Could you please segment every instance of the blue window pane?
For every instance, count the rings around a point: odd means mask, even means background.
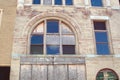
[[[47,54],[49,54],[54,55],[59,54],[59,46],[53,45],[47,45]]]
[[[111,52],[109,52],[109,47],[107,43],[105,44],[97,44],[99,43],[96,44],[97,48],[97,54],[102,55],[107,55]]]
[[[58,33],[59,31],[59,21],[53,20],[49,21],[47,21],[47,33]]]
[[[31,40],[31,44],[43,44],[43,35],[32,35]]]
[[[65,3],[67,5],[73,5],[73,1],[71,0],[66,0]]]
[[[107,33],[105,32],[95,32],[96,43],[97,42],[108,42],[107,35]]]
[[[40,4],[40,0],[33,0],[33,4]]]
[[[102,6],[102,0],[91,0],[92,7],[93,6]]]
[[[55,0],[55,5],[62,5],[62,0]]]

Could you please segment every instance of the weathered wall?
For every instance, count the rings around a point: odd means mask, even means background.
[[[4,10],[3,11],[2,18],[2,20],[0,28],[0,66],[10,66],[12,48],[13,38],[13,33],[15,21],[16,13],[16,0],[0,0],[0,9]]]
[[[15,12],[15,3],[13,0],[13,4],[11,4],[9,8],[7,7],[6,9],[6,5],[0,5],[6,12],[3,13],[2,25],[0,29],[1,36],[0,37],[1,43],[0,47],[2,47],[0,54],[2,57],[0,60],[2,64],[10,64],[10,55],[12,52],[11,79],[12,80],[19,80],[20,72],[20,56],[23,55],[29,55],[30,49],[29,50],[30,42],[30,34],[32,30],[35,26],[33,25],[37,22],[39,22],[45,19],[51,18],[51,16],[58,19],[62,19],[72,23],[72,26],[75,28],[77,37],[77,55],[84,56],[86,60],[85,59],[86,69],[86,76],[87,80],[95,80],[97,72],[102,69],[105,68],[109,68],[114,70],[119,76],[120,78],[120,68],[119,70],[120,62],[120,33],[119,35],[120,27],[120,7],[118,3],[118,0],[103,0],[104,8],[102,6],[101,8],[91,7],[90,0],[74,0],[74,6],[56,6],[32,5],[28,5],[28,3],[31,4],[33,0],[26,0],[25,3],[26,4],[22,3],[17,7],[17,14],[14,32],[13,51],[11,52],[12,47],[13,25],[13,21],[9,20],[16,16],[13,12]],[[92,21],[95,20],[106,20],[108,29],[110,47],[112,55],[104,56],[96,56],[96,52],[94,36],[93,24]],[[4,53],[5,55],[2,54]]]

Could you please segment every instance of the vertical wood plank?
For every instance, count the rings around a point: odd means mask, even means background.
[[[48,68],[48,80],[68,80],[67,67],[67,65],[49,65]]]
[[[32,70],[32,80],[47,80],[47,65],[33,65]]]
[[[53,76],[54,71],[53,71],[54,69],[54,65],[48,65],[48,80],[54,80],[54,74]]]
[[[78,75],[77,80],[85,80],[85,66],[83,65],[76,65],[77,69],[77,77]]]
[[[54,65],[54,80],[68,80],[67,67],[67,65]]]
[[[68,75],[69,79],[70,80],[77,80],[77,72],[76,65],[68,65],[68,69],[69,73],[68,71],[69,77]]]
[[[21,65],[20,80],[31,80],[31,65]]]

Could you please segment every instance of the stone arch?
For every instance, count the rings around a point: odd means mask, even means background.
[[[29,39],[31,34],[33,30],[36,26],[36,25],[44,20],[49,19],[57,19],[62,21],[66,23],[70,26],[74,33],[76,38],[76,51],[77,55],[79,51],[78,52],[78,48],[79,44],[78,46],[79,40],[79,35],[80,33],[79,26],[76,21],[77,20],[75,20],[70,16],[66,14],[60,13],[62,14],[55,12],[57,13],[47,13],[49,14],[43,13],[45,14],[42,13],[32,18],[26,25],[23,31],[22,35],[23,37],[27,37],[28,41],[27,45],[28,43],[27,48],[30,49],[29,44],[30,44],[30,40]],[[28,52],[25,53],[29,53],[29,52],[29,50],[25,50],[28,51]]]

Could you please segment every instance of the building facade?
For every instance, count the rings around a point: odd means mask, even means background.
[[[119,80],[120,76],[120,33],[119,35],[120,27],[120,0],[21,0],[15,1],[17,0],[12,0],[7,6],[6,1],[0,1],[0,41],[1,39],[0,46],[0,72],[5,71],[7,76],[11,80]],[[0,73],[0,77],[1,75],[4,73]]]

